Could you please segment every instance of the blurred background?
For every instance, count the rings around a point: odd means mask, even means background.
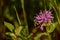
[[[32,31],[34,29],[34,16],[36,16],[36,14],[38,14],[40,12],[41,9],[43,12],[44,10],[49,10],[52,11],[52,14],[53,14],[54,18],[53,20],[54,22],[59,22],[60,20],[58,21],[58,19],[60,19],[60,0],[23,0],[24,1],[24,3],[22,2],[22,0],[0,0],[0,40],[13,40],[13,39],[11,39],[11,37],[5,34],[6,32],[11,32],[8,27],[5,26],[4,24],[4,21],[5,21],[12,24],[14,26],[14,29],[15,29],[15,27],[21,25],[22,26],[28,25],[28,32],[29,32],[29,35]],[[54,31],[51,34],[52,36],[51,38],[52,38],[52,40],[60,40],[60,24],[58,24]],[[37,34],[42,31],[38,29],[39,31],[36,32],[36,33],[34,33],[34,35],[32,36],[32,38],[30,38],[30,40],[33,40],[33,37],[35,36],[35,34]],[[18,19],[20,19],[21,24],[19,23]],[[42,37],[41,40],[44,40],[43,38],[45,38],[45,37]],[[24,13],[27,14],[24,16]],[[22,40],[25,40],[23,37]],[[13,31],[12,33],[14,33],[14,30]],[[22,29],[23,30],[25,27]],[[17,16],[17,15],[19,15]],[[58,17],[57,16],[58,15]],[[17,18],[17,17],[19,17]],[[24,7],[23,6],[24,6]],[[57,13],[57,14],[56,13]],[[25,20],[26,19],[26,20]],[[25,21],[24,21],[25,20]],[[17,30],[18,31],[18,30]],[[17,39],[16,40],[17,40]],[[26,40],[27,40],[27,39]]]

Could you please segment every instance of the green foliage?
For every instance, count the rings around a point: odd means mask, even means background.
[[[27,0],[25,1],[25,0],[11,0],[10,5],[6,6],[6,10],[4,10],[4,17],[8,19],[9,21],[13,21],[13,25],[11,23],[7,22],[4,20],[4,24],[11,32],[6,32],[6,35],[8,35],[12,37],[12,40],[32,40],[32,38],[31,38],[32,36],[29,37],[28,39],[29,33],[31,33],[30,31],[32,30],[30,28],[35,25],[33,25],[34,15],[36,15],[36,13],[38,13],[40,10],[44,10],[45,11],[45,10],[51,10],[54,17],[54,20],[53,20],[54,22],[53,23],[49,25],[48,23],[45,28],[46,28],[46,31],[43,32],[42,33],[39,33],[38,34],[36,33],[36,36],[35,37],[33,37],[34,40],[40,40],[40,38],[44,35],[48,36],[48,40],[51,40],[51,36],[50,36],[50,33],[53,33],[54,30],[56,30],[60,32],[60,4],[59,1],[56,0],[38,0],[38,1],[37,0]],[[20,15],[19,14],[20,14],[20,11],[19,10],[22,10],[22,13],[21,14],[23,15],[23,20],[21,21],[21,19],[20,19]],[[32,35],[35,35],[33,32]],[[17,5],[19,9],[17,9]],[[30,25],[28,26],[28,24]],[[22,4],[20,5],[20,4]],[[17,17],[15,18],[15,17]],[[16,19],[16,18],[18,18]],[[29,19],[27,20],[27,19]],[[17,2],[16,1],[17,1]],[[15,3],[16,2],[16,3]],[[23,13],[23,14],[22,13]],[[23,22],[22,21],[23,21]],[[21,22],[22,22],[22,23]],[[30,27],[31,26],[31,27]],[[29,28],[29,29],[28,29]],[[34,28],[33,28],[34,29]],[[30,31],[29,31],[30,30]]]
[[[12,33],[14,29],[14,26],[10,23],[4,21],[4,24]]]
[[[18,27],[16,27],[15,29],[15,33],[18,37],[19,36],[22,29],[22,26]]]
[[[50,33],[54,31],[57,26],[57,23],[53,23],[50,27],[49,33],[50,31]]]
[[[40,40],[40,38],[44,35],[48,36],[48,38],[50,38],[50,35],[49,34],[53,32],[56,28],[57,27],[57,23],[52,23],[51,25],[47,24],[46,27],[46,32],[37,34],[36,38],[35,36],[34,39],[35,40]],[[49,40],[50,40],[51,39],[49,39]]]
[[[21,35],[20,34],[20,33],[22,29],[22,26],[17,27],[14,29],[14,26],[11,24],[7,22],[4,22],[5,26],[12,32],[6,32],[6,35],[11,36],[13,40],[16,40],[19,39],[17,40],[21,39],[16,37]],[[12,31],[14,30],[15,32]]]
[[[51,24],[46,26],[46,29],[48,33],[52,33],[56,28],[58,23],[56,22],[57,23],[53,23]]]
[[[41,36],[45,35],[49,35],[46,33],[39,33],[35,38],[34,36],[34,40],[40,40]]]
[[[16,40],[16,35],[14,33],[8,32],[5,34],[11,36],[13,40]]]

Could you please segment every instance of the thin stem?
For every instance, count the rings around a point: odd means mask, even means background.
[[[21,0],[22,8],[23,10],[24,20],[26,27],[25,27],[27,32],[27,36],[29,34],[28,29],[28,25],[27,21],[26,14],[24,7],[24,0]]]
[[[19,25],[21,25],[21,22],[19,18],[18,13],[15,6],[14,7],[14,8],[16,12],[17,20],[18,18]]]
[[[51,37],[49,32],[48,31],[50,30],[47,30],[48,29],[48,25],[46,28],[46,29],[46,33],[48,37],[49,40],[51,40]]]
[[[49,35],[50,34],[45,32],[43,33],[38,34],[35,38],[34,36],[34,40],[40,40],[40,38],[44,35],[48,36],[48,40],[51,40],[51,36]]]

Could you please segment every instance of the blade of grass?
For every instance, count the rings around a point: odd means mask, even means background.
[[[52,4],[50,4],[54,10],[55,11],[58,22],[60,25],[60,20],[57,12],[55,8]]]
[[[20,17],[19,19],[18,13],[15,6],[13,8],[15,9],[17,18],[18,20],[20,26],[21,24]]]
[[[28,29],[28,25],[27,21],[26,14],[24,7],[24,0],[21,0],[22,7],[23,11],[24,18],[25,26],[27,33],[27,37],[29,34]]]

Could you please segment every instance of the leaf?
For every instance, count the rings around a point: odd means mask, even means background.
[[[13,40],[16,40],[17,38],[15,34],[10,32],[8,32],[5,34],[11,36]]]
[[[56,25],[54,24],[52,24],[49,31],[50,33],[54,31],[56,27]]]
[[[4,21],[4,24],[12,33],[14,29],[14,26],[10,23]]]
[[[18,36],[20,33],[23,27],[21,26],[17,27],[15,30],[15,34]]]
[[[51,25],[46,27],[47,32],[51,33],[52,32],[55,30],[57,23],[52,23]]]
[[[16,38],[15,34],[10,32],[6,32],[6,35],[13,36]]]

